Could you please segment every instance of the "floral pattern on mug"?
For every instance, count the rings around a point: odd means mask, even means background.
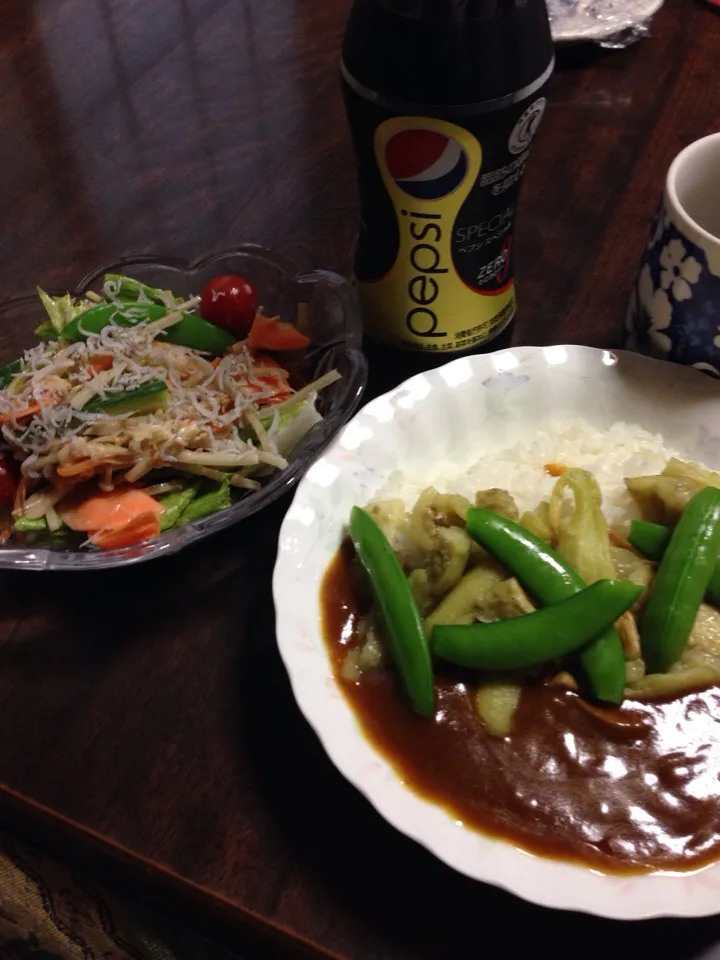
[[[627,326],[631,336],[629,345],[667,359],[694,366],[720,377],[720,279],[710,269],[705,249],[695,244],[679,231],[662,203],[652,223],[643,262],[628,309]]]
[[[697,283],[701,274],[701,266],[693,256],[686,256],[686,248],[681,240],[672,239],[660,254],[661,273],[660,280],[663,291],[671,288],[672,294],[676,300],[685,300],[691,298],[692,292],[689,284]]]
[[[637,289],[640,305],[645,310],[650,322],[649,326],[653,330],[654,338],[666,353],[670,351],[672,344],[670,338],[662,332],[669,327],[672,317],[672,307],[667,294],[663,290],[654,288],[650,267],[646,263],[641,271]]]

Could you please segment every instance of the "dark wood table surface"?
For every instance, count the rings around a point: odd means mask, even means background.
[[[454,874],[419,847],[394,832],[334,770],[295,706],[275,645],[270,583],[278,532],[287,498],[252,520],[183,555],[124,572],[77,575],[0,574],[0,818],[224,940],[266,955],[327,954],[354,960],[510,956],[710,956],[720,939],[720,919],[623,924],[544,910]],[[268,244],[300,262],[350,273],[356,214],[354,169],[339,91],[336,59],[348,0],[4,0],[0,14],[0,295],[74,284],[88,268],[123,254],[146,252],[189,257],[245,240]],[[514,342],[622,345],[625,308],[650,219],[671,157],[688,142],[720,128],[720,16],[693,0],[668,0],[651,25],[650,37],[623,51],[577,48],[562,53],[527,175],[519,222],[520,308]],[[373,358],[373,384],[395,375]]]

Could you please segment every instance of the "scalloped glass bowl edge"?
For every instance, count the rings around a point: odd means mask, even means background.
[[[84,549],[65,550],[9,544],[0,548],[0,569],[83,571],[123,567],[172,554],[233,525],[265,508],[293,487],[359,405],[367,380],[367,363],[362,350],[362,323],[355,293],[349,281],[326,269],[304,271],[281,255],[254,244],[240,244],[231,250],[212,252],[188,262],[178,258],[147,255],[121,258],[90,270],[70,292],[76,296],[89,288],[99,289],[104,273],[126,273],[154,286],[169,287],[179,294],[198,293],[205,282],[220,273],[242,273],[254,283],[266,312],[273,311],[290,320],[296,319],[299,304],[304,303],[311,345],[308,351],[308,376],[309,380],[338,365],[343,378],[324,391],[321,400],[323,419],[301,442],[286,469],[270,477],[258,491],[247,494],[226,510],[170,532],[137,547],[103,552]],[[35,293],[9,298],[0,304],[0,362],[8,362],[33,343],[32,330],[43,318],[43,309]]]

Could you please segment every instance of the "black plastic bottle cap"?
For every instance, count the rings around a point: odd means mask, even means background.
[[[347,79],[360,91],[382,103],[446,106],[476,105],[512,97],[522,92],[527,95],[550,74],[553,62],[553,48],[545,0],[355,0],[348,22],[343,47],[343,68]]]

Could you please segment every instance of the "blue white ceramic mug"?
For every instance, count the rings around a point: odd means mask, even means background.
[[[629,345],[663,358],[694,366],[720,377],[720,132],[691,143],[675,158],[668,172],[663,199],[652,225],[642,265],[628,310],[627,325],[631,335]]]

